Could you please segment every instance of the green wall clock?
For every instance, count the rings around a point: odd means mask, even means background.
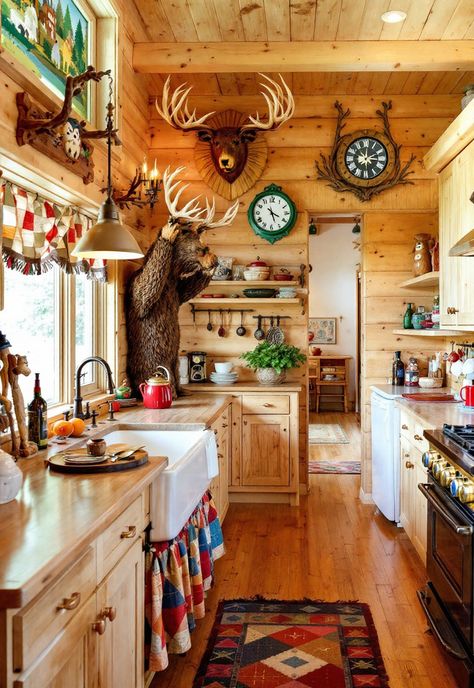
[[[255,196],[248,209],[248,221],[255,233],[273,244],[277,241],[288,235],[296,222],[297,214],[296,206],[287,194],[283,192],[281,187],[272,183],[261,192]]]

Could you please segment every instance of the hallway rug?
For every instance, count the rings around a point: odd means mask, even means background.
[[[361,466],[360,461],[330,460],[309,460],[308,471],[311,474],[361,474]]]
[[[217,609],[215,622],[206,651],[193,683],[193,688],[370,688],[387,688],[389,684],[379,647],[377,635],[368,605],[351,602],[278,601],[257,599],[222,601]]]
[[[343,428],[338,424],[309,424],[308,437],[309,435],[309,444],[349,444],[349,440]]]

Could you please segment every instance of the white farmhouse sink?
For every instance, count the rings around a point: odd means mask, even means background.
[[[144,445],[150,456],[164,456],[168,458],[168,466],[152,484],[151,495],[151,540],[155,542],[172,539],[180,532],[190,515],[209,486],[211,481],[218,473],[217,461],[211,457],[212,452],[206,452],[206,445],[209,440],[215,446],[214,433],[201,429],[197,430],[169,429],[139,429],[119,430],[107,433],[105,437],[107,444],[124,443],[132,445]]]

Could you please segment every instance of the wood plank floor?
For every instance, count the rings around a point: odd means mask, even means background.
[[[360,475],[310,475],[310,494],[302,499],[301,506],[231,504],[224,526],[227,554],[216,563],[216,584],[206,600],[208,612],[193,634],[193,647],[185,657],[172,657],[169,669],[153,679],[152,688],[191,688],[194,675],[207,643],[218,601],[223,598],[248,597],[258,594],[271,598],[287,599],[360,600],[369,604],[374,618],[391,688],[457,688],[432,636],[426,632],[426,623],[416,596],[416,590],[424,584],[424,570],[420,560],[403,531],[386,521],[372,505],[362,504],[358,498]],[[360,443],[357,425],[353,414],[319,414],[314,421],[339,422],[352,439],[350,447],[355,453]],[[320,446],[311,448],[312,454],[329,450]],[[345,455],[349,445],[337,445]]]

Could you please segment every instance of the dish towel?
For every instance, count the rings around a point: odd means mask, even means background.
[[[205,440],[206,446],[206,455],[208,470],[208,478],[211,479],[215,477],[219,474],[218,457],[217,445],[215,435],[212,430],[207,430],[203,432],[205,432],[206,436]]]

